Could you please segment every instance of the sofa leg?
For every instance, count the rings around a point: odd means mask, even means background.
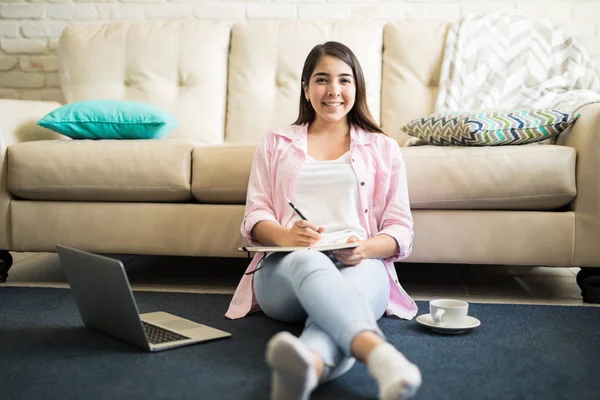
[[[13,263],[13,259],[9,251],[4,250],[0,250],[0,283],[5,283],[8,275],[8,271],[12,265]]]
[[[584,302],[597,304],[600,303],[600,267],[582,267],[578,273],[576,279],[577,283],[581,289],[581,292]]]

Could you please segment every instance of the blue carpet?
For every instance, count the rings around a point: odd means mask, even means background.
[[[0,287],[0,398],[5,399],[234,399],[269,399],[269,372],[264,362],[264,345],[274,333],[286,329],[298,335],[302,327],[272,321],[260,313],[236,321],[227,320],[223,316],[231,296],[225,295],[135,292],[140,312],[166,311],[231,332],[232,338],[156,353],[147,353],[83,327],[70,291],[59,289]],[[448,336],[433,333],[414,322],[384,318],[379,323],[388,338],[422,369],[424,384],[415,399],[600,399],[600,307],[471,304],[471,314],[482,321],[482,325],[468,334]],[[377,388],[363,365],[357,364],[347,375],[318,389],[311,399],[376,399]],[[427,303],[419,302],[420,314],[427,312]]]

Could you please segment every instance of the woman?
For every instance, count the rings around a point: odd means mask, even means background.
[[[241,229],[243,236],[252,245],[303,246],[333,242],[359,242],[356,248],[333,251],[329,254],[313,251],[278,252],[256,255],[237,288],[226,316],[237,319],[260,309],[269,317],[286,322],[305,322],[304,330],[299,339],[287,332],[278,333],[268,342],[266,358],[272,372],[271,399],[307,399],[319,383],[334,379],[349,370],[357,359],[365,363],[378,384],[381,400],[411,398],[421,384],[420,371],[386,340],[376,321],[385,313],[410,320],[417,312],[416,304],[399,285],[393,262],[407,257],[412,249],[413,231],[404,164],[396,141],[387,137],[374,121],[367,106],[364,76],[359,63],[352,51],[341,43],[327,42],[312,49],[305,62],[302,75],[299,117],[292,126],[271,131],[263,139],[255,152],[248,188],[245,214]],[[285,199],[290,199],[308,220],[303,220]]]

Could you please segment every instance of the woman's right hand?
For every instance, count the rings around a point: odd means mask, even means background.
[[[303,247],[314,246],[320,238],[320,233],[324,232],[325,228],[317,226],[305,220],[297,220],[287,231],[284,246],[294,246]]]

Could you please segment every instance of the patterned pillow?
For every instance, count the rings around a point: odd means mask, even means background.
[[[457,112],[445,112],[435,113],[425,117],[416,119],[404,126],[402,130],[408,134],[423,140],[432,145],[443,146],[453,145],[460,146],[482,146],[515,145],[534,143],[555,137],[574,123],[580,114],[565,113],[555,110],[523,109],[511,111],[491,111],[475,113]]]

